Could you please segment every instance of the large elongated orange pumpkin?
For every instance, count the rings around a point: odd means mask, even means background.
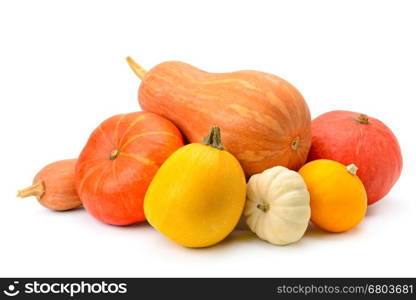
[[[222,128],[224,145],[227,150],[236,156],[242,165],[247,176],[257,173],[274,166],[279,165],[294,169],[300,168],[306,160],[311,142],[311,122],[309,109],[302,96],[295,87],[283,79],[271,74],[255,71],[241,71],[229,73],[208,73],[185,63],[174,61],[161,63],[147,72],[130,58],[127,59],[133,70],[142,80],[139,90],[139,103],[144,110],[156,113],[167,118],[176,124],[190,142],[200,142],[213,124]]]
[[[102,123],[91,135],[86,145],[80,155],[76,167],[75,181],[78,193],[85,208],[92,216],[105,223],[116,225],[126,225],[145,220],[143,209],[143,199],[149,185],[158,169],[168,156],[183,145],[181,133],[171,122],[155,114],[146,112],[131,113],[113,116]]]

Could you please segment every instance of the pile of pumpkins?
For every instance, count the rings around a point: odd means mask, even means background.
[[[188,247],[207,247],[219,242],[232,232],[241,217],[258,237],[275,245],[285,245],[298,241],[304,234],[310,221],[322,229],[331,232],[344,232],[358,225],[365,216],[367,206],[383,198],[398,180],[402,169],[402,158],[398,141],[390,129],[380,121],[363,114],[347,111],[334,111],[326,113],[311,121],[309,108],[299,91],[288,82],[274,75],[256,71],[241,71],[229,73],[208,73],[182,62],[175,61],[163,62],[147,72],[128,56],[127,61],[132,69],[142,80],[138,95],[142,111],[112,116],[100,124],[92,133],[78,158],[55,162],[45,167],[36,176],[31,186],[18,192],[19,197],[36,196],[41,204],[53,210],[69,210],[82,205],[90,215],[105,223],[115,225],[127,225],[147,220],[155,229],[176,243]]]

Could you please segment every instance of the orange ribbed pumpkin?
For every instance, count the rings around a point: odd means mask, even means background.
[[[105,223],[116,225],[126,225],[145,220],[143,209],[143,199],[149,185],[159,167],[175,150],[183,146],[182,136],[178,129],[169,121],[155,114],[146,112],[136,112],[127,114],[113,116],[105,121],[92,133],[77,162],[75,176],[75,181],[78,193],[85,208],[92,216]]]
[[[200,142],[213,124],[222,128],[222,138],[224,147],[238,158],[247,176],[257,173],[274,166],[279,165],[297,170],[305,163],[311,143],[311,122],[309,109],[302,96],[295,87],[283,79],[268,73],[253,71],[241,71],[229,73],[208,73],[185,63],[174,61],[161,63],[147,72],[128,57],[128,62],[138,76],[143,79],[139,89],[139,103],[144,110],[156,113],[172,121],[182,132],[190,142]]]

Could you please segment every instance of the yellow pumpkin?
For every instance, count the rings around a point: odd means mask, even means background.
[[[299,170],[299,173],[303,178],[308,188],[310,195],[311,217],[311,221],[319,227],[330,232],[343,232],[353,228],[360,223],[366,214],[367,204],[367,198],[366,191],[363,184],[360,179],[356,174],[358,168],[353,164],[346,166],[340,163],[330,160],[320,159],[308,163]]]
[[[219,127],[213,126],[210,133],[202,143],[193,143],[180,148],[169,157],[160,168],[154,177],[147,191],[144,202],[144,212],[149,223],[161,233],[178,244],[188,247],[205,247],[213,245],[224,239],[235,227],[242,213],[244,207],[246,194],[246,183],[243,169],[235,157],[224,149],[221,142]]]

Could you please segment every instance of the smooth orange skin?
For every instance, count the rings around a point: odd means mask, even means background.
[[[155,174],[164,161],[177,149],[183,146],[183,140],[180,132],[171,122],[155,114],[146,112],[136,112],[111,117],[103,122],[91,135],[80,155],[77,163],[75,180],[78,193],[85,208],[94,217],[104,223],[115,225],[128,225],[145,220],[143,209],[143,200],[148,187]],[[119,153],[113,160],[109,157],[115,149],[119,149]]]
[[[299,170],[300,175],[302,176],[308,188],[310,194],[311,216],[311,220],[314,224],[323,229],[330,232],[344,232],[350,230],[361,222],[365,216],[367,207],[367,198],[365,188],[358,176],[350,174],[344,165],[334,161],[321,159],[313,161],[306,164]]]
[[[222,140],[224,147],[238,159],[242,166],[247,177],[278,165],[297,170],[305,163],[311,143],[311,119],[309,109],[302,96],[296,88],[283,79],[271,74],[255,71],[241,71],[229,73],[211,73],[203,71],[183,62],[172,61],[162,63],[149,70],[143,78],[139,90],[139,102],[143,110],[156,113],[172,121],[181,131],[190,143],[199,143],[214,124],[222,128]],[[294,142],[296,149],[291,148]]]
[[[34,184],[40,181],[43,181],[44,192],[41,196],[37,198],[40,204],[49,209],[59,211],[64,211],[76,208],[82,205],[82,204],[76,191],[74,178],[75,176],[75,167],[77,160],[75,159],[69,159],[65,160],[57,161],[46,166],[38,172],[33,181]]]

